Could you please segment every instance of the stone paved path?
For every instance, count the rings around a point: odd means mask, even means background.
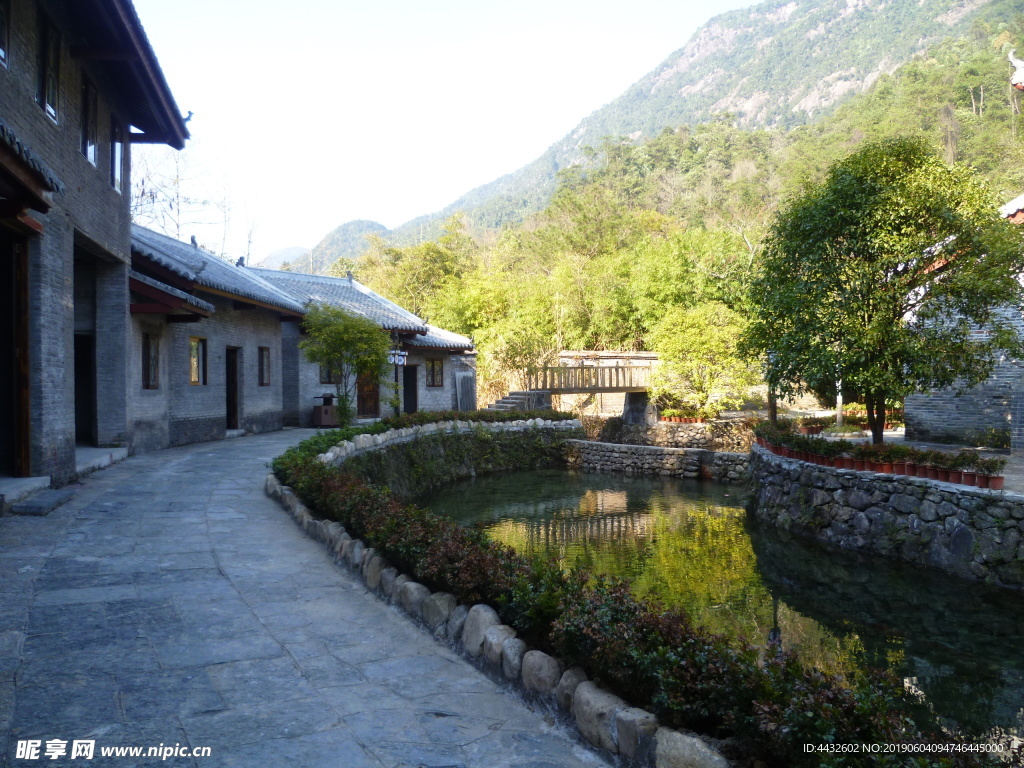
[[[144,454],[85,478],[72,501],[43,518],[0,517],[0,749],[0,765],[143,765],[344,767],[425,766],[572,768],[607,764],[418,628],[403,615],[367,593],[363,585],[331,563],[324,548],[305,537],[284,511],[262,494],[267,461],[311,431],[288,431]],[[16,760],[18,739],[95,739],[95,760]],[[211,758],[159,759],[100,758],[99,747],[175,745],[212,748]]]

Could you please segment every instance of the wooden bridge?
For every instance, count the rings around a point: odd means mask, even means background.
[[[541,371],[528,377],[527,389],[531,391],[545,391],[554,394],[577,394],[596,393],[643,392],[650,388],[651,368],[643,366],[561,366],[559,367],[546,367]]]

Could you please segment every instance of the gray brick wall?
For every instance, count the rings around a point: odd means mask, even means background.
[[[996,436],[1011,431],[1011,424],[1020,422],[1011,420],[1015,390],[1021,386],[1024,370],[1018,361],[1007,360],[996,366],[992,374],[985,382],[959,395],[954,387],[908,396],[905,401],[906,436],[912,440],[991,444]],[[1024,333],[1024,321],[1019,310],[1007,309],[1002,314],[1020,333]]]
[[[134,315],[130,324],[130,335],[128,351],[128,383],[131,429],[131,447],[136,452],[144,452],[166,447],[171,444],[169,424],[170,414],[169,376],[174,362],[170,359],[168,326],[163,315]],[[159,340],[158,361],[158,389],[142,389],[142,346],[144,333],[154,334]]]
[[[97,270],[97,286],[106,301],[117,301],[118,295],[127,296],[126,268],[130,245],[130,219],[127,195],[118,194],[109,184],[111,105],[119,100],[104,90],[104,79],[94,76],[90,78],[99,89],[97,165],[93,166],[80,152],[82,79],[89,65],[70,58],[67,46],[75,31],[63,26],[57,121],[50,119],[35,101],[39,5],[36,0],[11,0],[12,22],[9,67],[0,67],[0,102],[3,118],[25,145],[42,158],[66,186],[64,193],[55,195],[49,214],[32,214],[43,226],[43,233],[29,237],[30,383],[30,472],[34,475],[50,475],[59,483],[73,475],[75,435],[73,341],[73,261],[76,240],[107,261]],[[125,388],[124,344],[128,333],[126,316],[118,317],[121,305],[97,312],[97,360],[114,362],[97,371],[97,389],[105,398],[97,411],[97,438],[103,444],[123,442],[127,438]],[[48,7],[60,28],[59,3]],[[125,172],[126,190],[131,177]]]
[[[201,297],[215,305],[216,314],[197,323],[175,323],[166,335],[168,354],[166,370],[169,389],[170,445],[224,438],[227,427],[227,347],[239,348],[239,428],[256,433],[280,428],[283,424],[281,337],[281,324],[278,312],[258,308],[237,310],[229,299],[205,294]],[[207,339],[207,383],[202,386],[189,384],[189,341],[192,336]],[[258,382],[258,350],[261,345],[271,348],[270,386],[260,386]]]

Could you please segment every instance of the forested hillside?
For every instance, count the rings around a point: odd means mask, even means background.
[[[560,349],[649,349],[680,336],[673,329],[689,329],[695,351],[712,332],[742,327],[746,308],[746,286],[765,230],[780,202],[806,182],[819,179],[830,164],[866,140],[909,134],[923,136],[946,161],[973,165],[991,186],[993,206],[1024,191],[1024,125],[1020,113],[1021,94],[1008,86],[1007,50],[1024,47],[1024,17],[994,25],[978,23],[969,37],[939,43],[810,127],[746,129],[729,117],[664,131],[648,141],[607,141],[587,153],[587,162],[561,172],[558,188],[547,208],[485,246],[472,238],[464,218],[449,218],[446,235],[434,241],[402,248],[378,239],[356,267],[359,279],[439,325],[474,337],[481,352],[481,374],[498,391],[512,383],[516,373],[551,360]]]
[[[728,113],[730,120],[743,127],[793,127],[813,122],[940,40],[964,35],[975,26],[1012,18],[1021,8],[1015,0],[772,0],[747,9],[726,13],[711,20],[684,46],[611,103],[595,111],[533,163],[472,191],[441,211],[415,219],[395,229],[390,238],[397,244],[409,244],[439,235],[444,220],[456,212],[463,213],[473,234],[520,222],[547,205],[555,188],[557,171],[584,160],[584,147],[597,145],[606,137],[652,138],[666,127],[698,124]]]

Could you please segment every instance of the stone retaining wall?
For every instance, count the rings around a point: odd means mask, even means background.
[[[294,492],[271,474],[266,477],[265,492],[284,506],[308,535],[326,544],[338,564],[357,572],[370,591],[398,606],[434,636],[518,687],[524,694],[561,710],[572,719],[582,736],[595,747],[620,756],[629,764],[662,768],[729,768],[730,762],[705,739],[659,726],[656,716],[634,706],[588,681],[586,673],[578,667],[568,668],[562,661],[527,645],[510,626],[502,625],[497,612],[489,605],[459,605],[453,594],[431,591],[388,564],[381,555],[360,540],[352,539],[340,523],[315,518]],[[430,434],[460,432],[482,428],[495,432],[523,431],[536,428],[579,429],[579,422],[553,422],[537,420],[499,424],[441,423],[369,436],[364,434],[321,455],[319,460],[338,465],[363,452],[380,450]]]
[[[1024,587],[1024,496],[909,477],[823,467],[775,455],[757,445],[751,449],[750,471],[758,486],[753,511],[757,519],[849,549],[878,553],[919,565],[937,568],[956,575],[1020,589]]]
[[[583,440],[566,440],[566,461],[569,466],[590,471],[709,479],[727,483],[734,483],[743,480],[748,473],[749,453],[728,453],[688,448],[668,448],[664,447],[595,442]],[[679,425],[684,426],[703,426],[699,425]]]
[[[643,445],[678,448],[698,448],[730,452],[747,452],[754,441],[753,431],[744,420],[724,419],[701,423],[679,423],[662,421],[653,426],[621,424],[621,419],[588,421],[588,436],[605,441],[633,445]]]

